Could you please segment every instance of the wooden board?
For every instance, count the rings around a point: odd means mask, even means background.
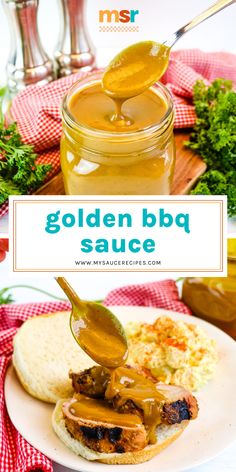
[[[189,138],[189,133],[175,132],[176,152],[176,163],[171,195],[181,195],[188,194],[191,189],[199,178],[206,170],[206,165],[199,156],[195,154],[190,150],[185,147],[183,143]],[[61,172],[36,192],[37,195],[65,195],[62,174]]]

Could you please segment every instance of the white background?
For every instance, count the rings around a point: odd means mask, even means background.
[[[113,55],[116,50],[129,43],[141,39],[149,39],[160,40],[166,37],[203,9],[209,6],[214,0],[119,0],[88,0],[88,25],[90,34],[97,49],[98,65],[103,67]],[[176,44],[176,49],[194,47],[209,51],[224,50],[236,53],[235,36],[236,17],[235,6],[231,6],[190,32]],[[150,280],[161,279],[153,274],[121,274],[105,274],[101,277],[93,273],[83,275],[75,274],[68,277],[83,298],[92,299],[102,298],[113,288],[130,283],[139,283]],[[143,12],[142,29],[141,34],[133,33],[132,35],[120,34],[112,39],[110,35],[98,33],[98,28],[94,22],[98,9],[105,6],[110,7],[139,9]],[[43,43],[50,55],[55,47],[59,26],[57,4],[59,0],[40,0],[40,12],[39,25]],[[61,291],[52,277],[29,277],[9,276],[7,259],[0,267],[0,287],[7,286],[14,283],[26,283],[35,285],[51,291],[60,297]],[[196,468],[193,472],[230,472],[235,470],[236,454],[233,446],[217,458],[200,467]],[[6,19],[0,2],[0,83],[6,81],[4,72],[10,46],[10,37]],[[14,291],[16,302],[39,301],[48,299],[41,294],[36,294],[28,290],[19,289]],[[66,472],[65,468],[57,466],[53,472]],[[40,252],[40,247],[35,249]]]

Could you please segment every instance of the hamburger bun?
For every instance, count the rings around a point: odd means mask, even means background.
[[[13,345],[14,349],[13,356],[13,364],[19,379],[26,391],[33,396],[46,402],[55,403],[61,398],[73,395],[72,385],[68,375],[70,369],[77,371],[87,369],[95,364],[93,360],[85,354],[76,342],[71,332],[69,324],[70,315],[69,311],[51,314],[38,316],[29,319],[21,326],[14,338]]]
[[[157,440],[156,444],[147,446],[143,449],[135,452],[115,453],[101,453],[94,451],[81,443],[79,440],[73,438],[68,431],[66,427],[62,411],[62,406],[64,402],[69,401],[68,399],[58,400],[52,416],[52,425],[55,432],[62,442],[76,454],[90,461],[96,461],[108,464],[136,464],[145,462],[149,460],[159,453],[179,437],[190,421],[186,420],[179,424],[171,425],[163,425],[158,426],[156,432],[157,436]]]

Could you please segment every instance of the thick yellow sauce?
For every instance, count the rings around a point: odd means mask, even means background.
[[[149,443],[154,444],[156,441],[156,433],[155,433],[157,425],[161,423],[160,412],[160,402],[165,400],[165,396],[158,391],[154,383],[150,380],[139,374],[133,370],[125,367],[121,367],[112,371],[111,372],[111,380],[108,385],[105,396],[109,401],[118,396],[119,399],[116,403],[118,407],[122,407],[128,400],[132,400],[137,407],[143,412],[143,421],[148,433],[148,439]]]
[[[72,311],[70,319],[71,330],[77,342],[92,359],[97,363],[106,367],[114,368],[124,364],[128,356],[128,348],[126,336],[122,326],[118,320],[108,308],[98,303],[81,300],[73,289],[64,277],[57,277],[57,281],[71,302],[72,306]]]
[[[116,99],[120,99],[124,100],[128,98],[133,97],[140,94],[146,90],[157,81],[161,78],[167,68],[169,61],[170,48],[162,44],[151,41],[144,41],[132,45],[121,51],[110,63],[105,71],[102,82],[105,93]]]
[[[110,379],[107,385],[105,393],[105,400],[93,399],[89,398],[84,395],[75,395],[77,401],[72,403],[70,407],[70,413],[76,416],[89,420],[104,421],[119,426],[135,426],[144,424],[147,431],[147,437],[148,443],[153,444],[156,442],[156,427],[161,423],[160,410],[160,404],[165,401],[165,397],[162,393],[158,391],[156,385],[150,380],[139,374],[135,370],[125,367],[120,367],[110,370]],[[132,401],[137,408],[141,411],[140,415],[135,413],[119,413],[127,401]],[[98,367],[98,374],[94,382],[99,384],[102,377],[102,371]],[[110,407],[115,399],[115,408]]]
[[[142,94],[127,101],[123,104],[122,113],[126,118],[122,121],[113,120],[115,112],[115,106],[112,99],[102,92],[101,83],[97,82],[74,93],[68,101],[68,108],[76,123],[81,126],[82,131],[78,129],[70,129],[65,123],[64,128],[64,134],[61,141],[61,166],[63,174],[66,194],[73,195],[166,195],[170,194],[175,162],[175,152],[173,132],[173,121],[170,117],[170,128],[164,132],[160,132],[160,136],[148,131],[141,137],[138,132],[144,129],[150,130],[153,125],[159,123],[166,114],[168,106],[167,102],[155,88],[146,91]],[[92,135],[92,130],[99,131],[99,137]],[[104,137],[103,132],[110,133]]]
[[[150,127],[153,123],[157,123],[161,121],[167,111],[167,105],[161,96],[152,89],[146,91],[140,95],[124,102],[122,106],[122,112],[120,107],[122,103],[118,100],[115,105],[113,100],[103,92],[101,83],[96,83],[72,95],[68,105],[70,113],[77,122],[94,129],[98,130],[118,132],[123,132],[136,131]]]
[[[119,413],[112,408],[107,402],[103,400],[95,399],[90,398],[83,395],[77,395],[77,400],[71,404],[69,409],[71,414],[76,417],[85,419],[89,421],[95,421],[110,424],[117,426],[130,427],[136,427],[142,425],[141,419],[138,415],[130,414]]]
[[[156,440],[156,427],[161,422],[160,413],[160,403],[166,399],[157,389],[153,382],[134,370],[123,366],[128,356],[128,346],[126,337],[121,324],[115,316],[105,307],[100,304],[81,300],[64,277],[58,277],[57,281],[71,302],[72,308],[70,323],[73,335],[80,346],[100,366],[94,367],[90,382],[95,392],[103,392],[104,397],[102,401],[82,395],[77,395],[70,407],[70,413],[75,416],[90,420],[102,421],[108,414],[109,422],[118,425],[136,425],[144,424],[147,431],[147,442],[154,444]],[[131,401],[135,409],[134,414],[125,412],[126,403]]]
[[[86,311],[83,316],[78,318],[78,321],[72,321],[74,334],[80,345],[97,363],[103,366],[115,368],[123,364],[127,360],[128,354],[128,348],[125,336],[124,334],[120,332],[119,327],[115,321],[115,319],[106,308],[101,305],[87,302]]]
[[[227,332],[230,335],[236,339],[236,240],[230,239],[228,242],[228,277],[196,278],[186,278],[183,285],[183,300],[192,310],[194,314],[216,325]]]
[[[107,422],[117,426],[135,426],[144,424],[147,431],[147,442],[154,444],[156,440],[156,427],[161,422],[160,413],[160,403],[165,400],[164,395],[158,391],[155,384],[150,380],[141,375],[134,370],[123,366],[128,356],[128,346],[125,333],[117,318],[105,307],[100,304],[81,300],[65,278],[58,276],[57,281],[71,302],[72,310],[70,321],[72,332],[80,347],[101,366],[94,367],[90,377],[91,386],[94,392],[102,392],[103,400],[91,398],[82,394],[76,394],[75,399],[71,404],[69,408],[72,415],[89,420]],[[124,411],[127,402],[131,402],[135,409],[132,414],[132,406],[131,413]]]
[[[170,103],[164,94],[158,93],[157,88],[150,88],[163,74],[168,66],[170,50],[167,46],[150,41],[145,41],[128,47],[116,56],[105,71],[100,82],[92,83],[68,95],[65,114],[73,118],[75,126],[68,126],[66,120],[63,126],[64,132],[61,142],[61,166],[63,174],[66,194],[73,195],[163,195],[170,194],[170,187],[173,177],[175,158],[175,152],[173,136],[173,110],[170,111]],[[93,130],[110,133],[110,135],[93,135]],[[122,142],[118,142],[117,133],[121,135]],[[148,133],[141,136],[139,132],[144,130]],[[156,132],[152,130],[157,125]],[[126,137],[130,132],[130,138]]]

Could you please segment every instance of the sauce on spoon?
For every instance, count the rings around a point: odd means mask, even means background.
[[[135,406],[143,412],[143,422],[147,431],[147,441],[153,445],[156,441],[156,426],[161,423],[160,410],[160,404],[166,399],[153,382],[134,370],[124,366],[128,356],[128,348],[126,336],[122,326],[117,318],[105,307],[97,303],[81,300],[64,277],[57,277],[57,281],[71,302],[72,308],[70,323],[73,335],[80,346],[92,359],[103,367],[97,370],[98,375],[93,377],[94,389],[98,381],[99,391],[106,376],[102,373],[104,366],[110,373],[110,380],[105,388],[105,396],[104,400],[89,398],[82,394],[77,394],[69,409],[71,415],[89,420],[103,421],[107,417],[111,423],[117,426],[139,427],[143,424],[138,414],[124,412],[126,402],[134,402]],[[117,408],[112,408],[112,401],[117,401]]]
[[[56,280],[69,299],[72,305],[72,310],[70,320],[70,324],[72,332],[76,340],[83,350],[97,363],[108,368],[115,368],[124,364],[128,356],[128,348],[127,341],[124,330],[121,324],[114,314],[104,306],[98,303],[81,300],[73,289],[64,277],[58,277]]]
[[[123,50],[111,61],[104,73],[102,81],[102,87],[104,92],[114,100],[116,111],[112,121],[127,121],[127,126],[129,118],[122,115],[122,106],[125,101],[142,93],[157,81],[164,73],[168,66],[170,49],[168,46],[151,41],[145,41],[134,44]]]

